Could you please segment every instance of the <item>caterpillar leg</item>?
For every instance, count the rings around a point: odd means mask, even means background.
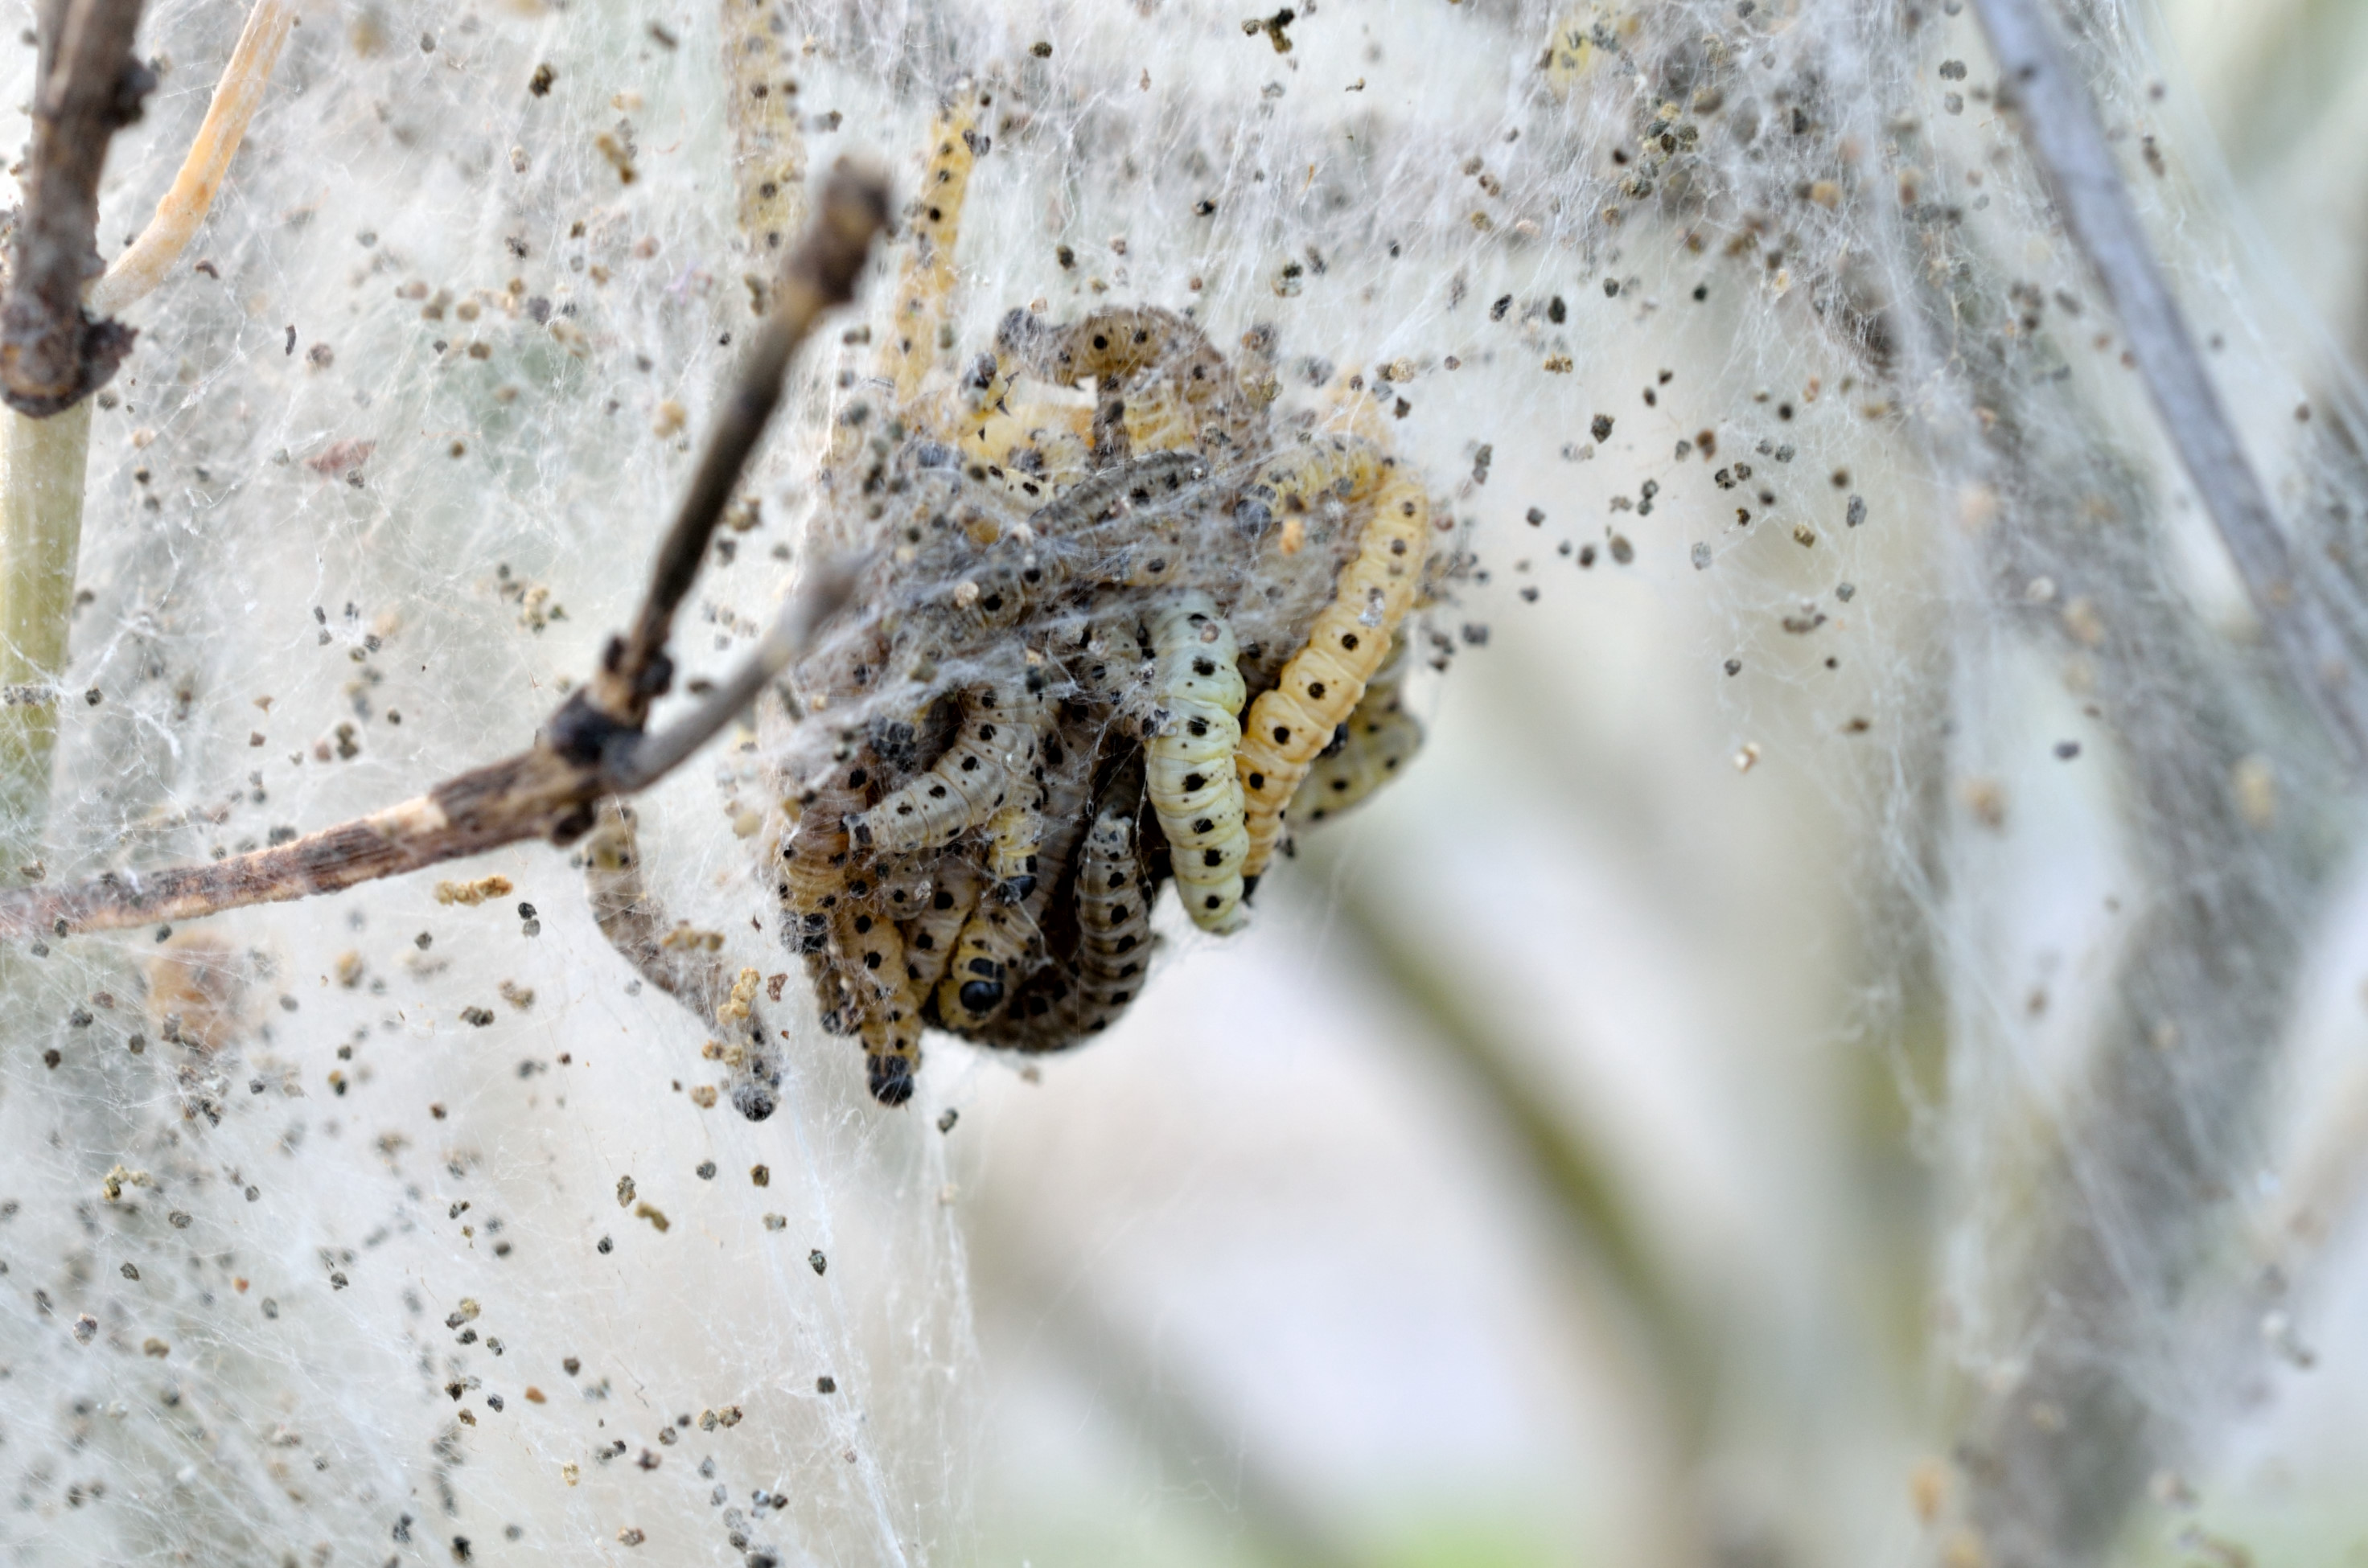
[[[1238,927],[1245,858],[1248,851],[1243,786],[1234,760],[1243,737],[1236,716],[1246,697],[1234,635],[1208,595],[1196,590],[1179,595],[1154,612],[1150,629],[1156,664],[1153,695],[1160,718],[1147,747],[1146,790],[1171,848],[1173,871],[1185,909],[1201,928],[1223,933]]]
[[[1149,914],[1154,891],[1139,862],[1133,809],[1105,808],[1088,832],[1080,860],[1075,897],[1079,936],[1076,987],[1069,1018],[1078,1035],[1099,1034],[1119,1017],[1140,992],[1152,945]]]
[[[1402,705],[1405,644],[1401,639],[1382,672],[1370,682],[1357,706],[1316,759],[1291,802],[1291,810],[1310,824],[1345,813],[1390,779],[1420,747],[1425,738],[1422,723]]]
[[[950,747],[924,773],[883,797],[869,810],[847,817],[847,828],[856,844],[889,857],[942,846],[987,822],[1022,789],[1031,787],[1038,752],[1042,700],[1022,683],[975,687],[965,696],[962,723]]]
[[[1252,878],[1266,869],[1280,838],[1284,810],[1337,728],[1355,708],[1388,651],[1421,582],[1429,517],[1428,497],[1416,475],[1376,453],[1370,460],[1373,484],[1363,496],[1351,472],[1345,501],[1364,501],[1368,508],[1356,555],[1340,573],[1332,602],[1314,620],[1306,644],[1284,665],[1275,687],[1261,694],[1252,705],[1236,760],[1245,791],[1248,850],[1242,874]]]

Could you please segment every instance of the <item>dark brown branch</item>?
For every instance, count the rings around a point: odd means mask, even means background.
[[[629,721],[607,711],[588,686],[567,699],[528,751],[450,779],[423,797],[271,848],[206,864],[147,873],[116,872],[79,885],[0,892],[0,937],[58,935],[189,918],[219,911],[333,892],[537,837],[567,844],[592,827],[598,801],[646,788],[729,722],[767,680],[804,653],[852,591],[852,574],[827,567],[811,574],[778,623],[717,694],[677,725],[654,738],[643,733],[651,691],[637,688]],[[712,512],[701,525],[694,505],[686,505],[645,604],[641,625],[666,624],[690,580],[670,581],[683,562],[672,547],[689,532],[700,540],[687,555],[694,573],[723,503],[762,428],[744,426],[745,410],[772,410],[790,356],[825,310],[848,301],[871,239],[886,223],[885,185],[842,164],[824,189],[814,226],[792,256],[758,347],[743,365],[726,429],[712,441],[693,501],[712,492]],[[612,641],[606,676],[618,676],[630,643]],[[662,635],[641,668],[657,671],[666,663]],[[720,483],[712,483],[729,449],[729,465]]]
[[[96,245],[98,180],[113,132],[136,121],[155,77],[131,52],[142,0],[51,0],[45,5],[30,157],[24,177],[26,210],[16,240],[5,304],[0,304],[0,398],[28,417],[46,417],[63,411],[108,381],[130,350],[135,333],[110,319],[93,319],[82,305],[84,285],[102,270]]]
[[[648,592],[629,634],[611,644],[587,697],[590,705],[617,723],[637,728],[652,701],[668,688],[672,671],[666,651],[674,614],[693,583],[733,492],[779,401],[788,361],[810,323],[824,311],[848,299],[872,238],[887,222],[885,187],[849,181],[841,172],[826,186],[809,230],[776,289],[774,305],[751,343],[734,386],[725,399],[688,494],[653,566]]]
[[[725,725],[747,710],[768,683],[812,647],[823,623],[852,596],[857,574],[848,562],[827,562],[810,569],[805,591],[793,597],[744,663],[700,701],[695,710],[669,728],[641,742],[609,767],[616,789],[628,792],[645,788],[680,763]]]
[[[2122,322],[2130,350],[2170,440],[2244,585],[2269,641],[2289,675],[2355,768],[2368,758],[2368,682],[2317,585],[2299,573],[2293,551],[2182,317],[2139,220],[2086,87],[2046,23],[2039,0],[1976,0],[1976,8],[2001,66],[2000,105],[2015,110],[2036,165],[2055,196],[2068,232],[2090,265]]]

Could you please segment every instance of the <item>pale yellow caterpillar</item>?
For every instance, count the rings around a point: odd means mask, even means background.
[[[1281,835],[1283,813],[1313,762],[1361,698],[1413,601],[1422,573],[1429,517],[1428,498],[1417,478],[1362,443],[1369,457],[1341,499],[1371,506],[1355,555],[1337,580],[1334,599],[1316,618],[1304,646],[1286,664],[1274,687],[1252,703],[1236,761],[1246,794],[1248,848],[1242,874],[1258,876],[1270,861]]]
[[[1197,590],[1178,595],[1153,613],[1150,627],[1156,670],[1152,696],[1161,718],[1147,748],[1146,791],[1170,846],[1172,869],[1184,906],[1198,926],[1219,933],[1237,928],[1247,840],[1244,826],[1244,790],[1233,759],[1243,734],[1236,718],[1246,698],[1235,636],[1208,594]]]
[[[1402,639],[1383,670],[1373,677],[1355,709],[1315,762],[1291,803],[1291,812],[1310,824],[1344,814],[1385,783],[1418,751],[1425,738],[1422,723],[1403,706],[1404,645]]]

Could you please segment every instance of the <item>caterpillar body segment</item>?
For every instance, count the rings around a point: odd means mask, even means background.
[[[1001,1013],[1012,990],[1024,976],[1037,934],[1024,909],[985,899],[976,905],[960,932],[951,970],[939,983],[934,997],[938,1015],[947,1028],[966,1031],[983,1029]]]
[[[1402,639],[1384,667],[1369,684],[1356,708],[1337,732],[1334,741],[1316,758],[1291,802],[1291,810],[1310,824],[1344,814],[1385,783],[1420,749],[1426,736],[1420,721],[1406,710],[1403,700],[1405,643]]]
[[[962,213],[976,157],[988,143],[977,128],[977,95],[963,89],[937,117],[931,127],[931,152],[911,217],[913,246],[905,262],[896,290],[894,319],[880,355],[878,375],[893,385],[897,406],[912,403],[936,357],[957,279],[954,260]]]
[[[943,858],[925,904],[903,926],[905,970],[916,997],[930,995],[950,966],[961,931],[979,901],[983,880],[968,858],[958,854]]]
[[[1247,841],[1242,783],[1233,760],[1243,736],[1236,716],[1247,698],[1234,634],[1207,594],[1196,590],[1178,596],[1152,614],[1150,630],[1157,670],[1153,696],[1161,716],[1146,748],[1145,790],[1170,846],[1173,872],[1187,912],[1201,928],[1223,933],[1238,927]]]
[[[899,1105],[910,1098],[920,1061],[921,1017],[916,996],[907,977],[902,938],[894,922],[853,901],[843,901],[833,913],[831,929],[843,1000],[842,1024],[851,1022],[865,1049],[869,1090],[882,1105]]]
[[[1080,857],[1076,895],[1079,932],[1076,984],[1069,1021],[1076,1035],[1099,1034],[1121,1014],[1140,992],[1151,952],[1150,909],[1153,889],[1140,864],[1132,812],[1106,808],[1088,831]]]
[[[1283,812],[1339,724],[1353,711],[1385,656],[1420,583],[1429,519],[1428,497],[1418,481],[1390,459],[1382,458],[1358,550],[1337,581],[1334,599],[1315,619],[1305,644],[1282,668],[1277,685],[1252,703],[1237,760],[1246,800],[1248,849],[1242,874],[1255,878],[1269,865],[1281,832]]]
[[[877,855],[898,855],[943,846],[987,822],[1031,780],[1039,743],[1041,700],[1020,683],[976,687],[964,698],[962,720],[950,746],[928,769],[846,822],[856,844]]]

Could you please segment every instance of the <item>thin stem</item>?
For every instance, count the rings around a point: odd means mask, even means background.
[[[638,729],[651,701],[668,689],[672,670],[664,652],[675,612],[692,584],[736,485],[779,401],[789,359],[819,314],[851,297],[853,279],[868,254],[870,241],[886,222],[884,186],[851,176],[843,164],[826,185],[809,231],[775,287],[773,305],[746,352],[677,515],[657,554],[643,603],[628,635],[612,643],[587,696],[587,705],[614,724]]]
[[[0,710],[0,877],[13,876],[38,850],[45,828],[60,695],[54,684],[64,668],[83,511],[91,409],[86,400],[44,420],[0,409],[0,682],[9,688],[9,703]]]
[[[2016,110],[2033,159],[2051,187],[2067,227],[2121,318],[2126,341],[2169,439],[2232,560],[2276,654],[2355,768],[2368,759],[2368,672],[2362,672],[2314,583],[2298,575],[2287,540],[2177,306],[2110,149],[2093,102],[2043,17],[2040,0],[1975,0],[2001,70],[2000,104]]]
[[[181,255],[201,224],[251,122],[296,17],[293,0],[257,0],[216,86],[207,112],[174,182],[140,235],[88,290],[85,302],[94,313],[111,316],[153,291]]]
[[[748,657],[688,715],[670,727],[643,740],[610,765],[609,772],[619,790],[642,790],[673,768],[752,705],[767,685],[813,646],[822,624],[852,597],[857,574],[846,563],[825,563],[808,577],[806,591],[793,597]]]

